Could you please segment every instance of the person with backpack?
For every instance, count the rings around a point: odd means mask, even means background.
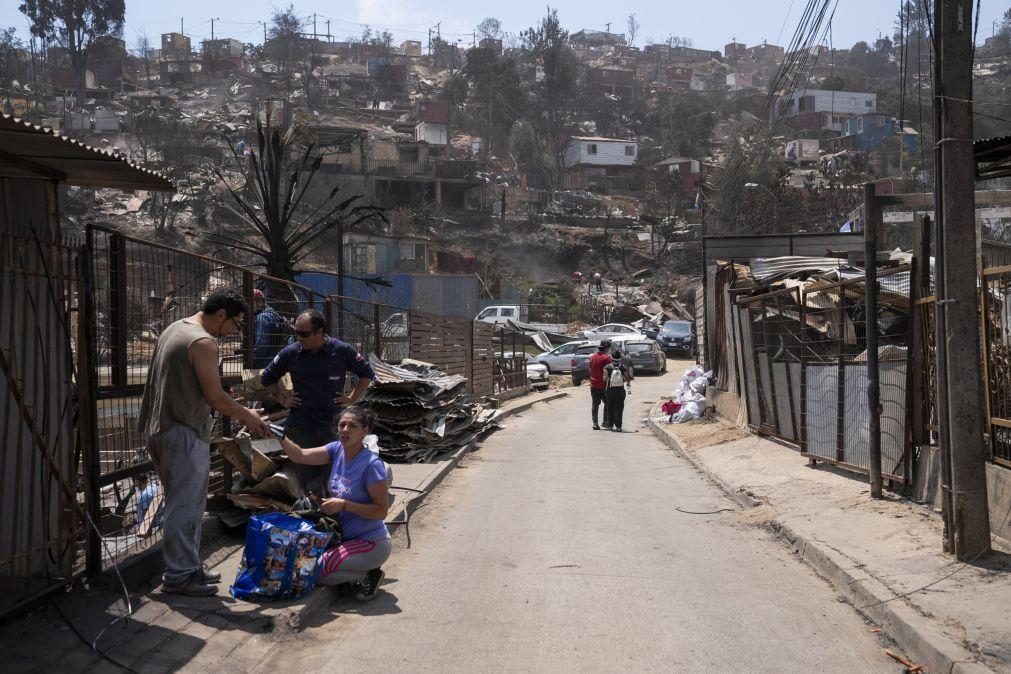
[[[606,383],[605,402],[606,409],[605,428],[617,432],[622,432],[622,421],[625,398],[631,393],[630,383],[632,379],[629,370],[622,362],[622,355],[620,351],[615,351],[612,357],[612,362],[604,367],[604,379]]]

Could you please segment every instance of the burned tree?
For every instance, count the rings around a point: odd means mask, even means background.
[[[223,205],[253,230],[254,236],[248,239],[219,234],[209,235],[211,239],[262,259],[268,275],[294,281],[297,265],[327,241],[326,233],[336,232],[339,241],[344,233],[368,221],[379,219],[385,222],[385,209],[361,202],[365,197],[360,194],[345,196],[340,185],[336,185],[316,203],[309,202],[310,188],[317,183],[323,156],[314,152],[315,145],[301,143],[299,124],[293,124],[282,130],[272,125],[269,110],[265,123],[257,122],[257,149],[249,156],[245,188],[234,188],[220,168],[215,168],[216,174],[232,198]],[[338,267],[343,264],[342,255],[338,254]]]

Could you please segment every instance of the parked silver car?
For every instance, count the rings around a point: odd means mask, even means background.
[[[578,348],[591,343],[583,340],[569,342],[550,350],[537,355],[534,358],[537,362],[545,366],[552,373],[569,373],[571,370],[571,361]]]
[[[644,336],[642,332],[631,325],[615,323],[608,323],[583,332],[584,336],[587,340],[595,340],[610,339],[616,337],[627,337],[640,335]]]
[[[638,373],[647,371],[659,375],[667,370],[666,356],[661,348],[655,341],[648,339],[640,340],[627,340],[620,347],[623,353],[631,359],[634,372]]]

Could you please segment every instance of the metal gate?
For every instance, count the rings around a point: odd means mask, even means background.
[[[57,588],[83,571],[86,524],[78,479],[82,444],[77,434],[79,405],[77,390],[80,381],[77,356],[72,347],[78,324],[78,261],[80,242],[67,238],[51,238],[29,228],[18,233],[0,233],[0,433],[0,558],[0,614],[6,613]]]

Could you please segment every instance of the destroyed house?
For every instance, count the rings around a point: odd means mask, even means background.
[[[626,40],[624,34],[611,33],[606,31],[602,31],[584,29],[570,35],[569,40],[573,47],[582,48],[601,48],[615,46],[622,46],[626,45]]]
[[[589,78],[594,88],[601,92],[621,97],[628,97],[633,94],[635,82],[635,69],[614,65],[606,65],[590,69]]]

